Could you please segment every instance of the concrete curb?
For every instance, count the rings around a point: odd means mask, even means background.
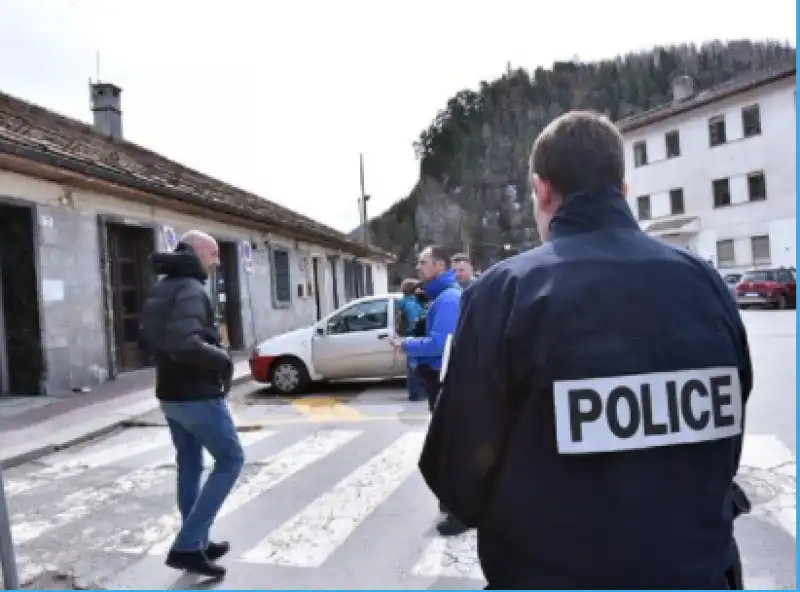
[[[105,421],[99,420],[97,427],[93,427],[79,433],[57,441],[41,445],[34,445],[27,450],[14,453],[0,457],[0,469],[9,469],[38,459],[58,451],[101,437],[122,427],[132,427],[136,425],[136,419],[150,413],[158,408],[158,401],[153,397],[150,404],[139,409],[134,413],[111,416]],[[252,376],[248,373],[232,379],[231,387],[240,385],[251,380]]]

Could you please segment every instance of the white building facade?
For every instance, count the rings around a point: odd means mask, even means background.
[[[721,269],[743,269],[766,266],[796,266],[796,78],[795,65],[750,76],[695,94],[691,79],[682,77],[675,81],[673,103],[619,122],[625,139],[626,175],[629,203],[644,230],[650,234],[694,252]]]

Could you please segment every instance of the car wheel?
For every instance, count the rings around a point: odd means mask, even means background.
[[[282,394],[296,394],[305,390],[308,386],[310,382],[310,378],[304,363],[300,360],[296,358],[287,356],[276,360],[272,367],[270,375],[270,381],[273,388]]]
[[[788,308],[788,300],[785,294],[780,294],[775,304],[775,308],[779,310],[783,310],[787,308]]]

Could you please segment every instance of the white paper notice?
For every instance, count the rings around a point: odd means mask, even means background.
[[[440,382],[444,382],[444,379],[446,375],[447,369],[448,364],[452,346],[452,341],[453,337],[452,334],[449,334],[446,339],[446,340],[443,352],[442,363],[440,373]]]
[[[48,279],[44,279],[42,282],[42,290],[43,300],[46,302],[64,301],[64,282],[60,280]]]

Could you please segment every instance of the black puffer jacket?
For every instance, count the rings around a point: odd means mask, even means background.
[[[156,397],[168,401],[187,401],[221,397],[226,394],[232,372],[232,363],[228,352],[221,346],[219,333],[216,327],[211,303],[204,286],[207,276],[196,254],[190,246],[180,243],[174,252],[154,254],[151,259],[155,274],[166,276],[151,289],[140,316],[139,342],[142,348],[154,355],[156,362]]]

